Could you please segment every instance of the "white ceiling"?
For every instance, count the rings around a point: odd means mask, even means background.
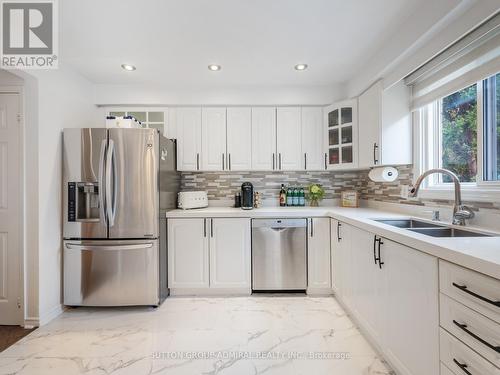
[[[428,8],[431,12],[436,0],[179,0],[65,0],[60,2],[61,36],[60,65],[69,64],[93,82],[103,84],[135,84],[176,87],[224,87],[265,85],[288,86],[334,85],[350,80],[391,37],[404,29],[405,23],[417,9]],[[130,73],[119,68],[123,62],[137,65],[137,71]],[[211,72],[206,68],[209,63],[222,64],[222,72]],[[298,63],[308,63],[309,69],[302,72],[294,71],[293,66]]]

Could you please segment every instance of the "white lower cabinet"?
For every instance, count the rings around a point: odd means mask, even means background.
[[[308,221],[308,233],[307,237],[308,255],[308,293],[312,293],[316,292],[323,293],[327,292],[331,288],[330,251],[330,218],[310,218]]]
[[[249,219],[241,218],[217,218],[211,220],[210,253],[210,288],[250,288],[251,282],[251,229]]]
[[[334,285],[340,289],[340,298],[372,340],[376,342],[398,374],[410,375],[431,374],[439,374],[439,320],[438,297],[438,259],[398,243],[385,239],[363,230],[340,223],[340,235],[342,239],[342,229],[349,234],[350,250],[346,249],[342,251],[339,245],[332,247],[334,263],[337,258],[343,265],[337,266],[333,265],[334,273]],[[347,289],[348,298],[343,298]],[[341,274],[335,277],[335,270]],[[349,288],[344,287],[350,283]]]
[[[168,284],[169,288],[209,288],[209,270],[208,266],[209,252],[209,245],[207,237],[206,219],[194,218],[196,219],[170,219],[167,221],[168,229]]]
[[[250,219],[242,218],[196,218],[194,219],[171,219],[167,220],[168,230],[168,285],[173,294],[189,293],[190,294],[204,293],[210,293],[210,290],[223,289],[229,292],[251,292],[250,274],[251,270],[251,252]]]
[[[351,253],[352,231],[352,226],[331,218],[331,260],[332,282],[332,288],[336,296],[341,299],[346,306],[350,308],[353,308],[351,300],[352,290],[352,279],[353,275],[351,271]]]

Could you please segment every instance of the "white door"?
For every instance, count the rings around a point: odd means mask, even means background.
[[[359,97],[358,104],[359,117],[358,118],[358,130],[359,138],[358,142],[359,148],[359,167],[371,167],[380,164],[380,141],[382,101],[382,84],[380,80],[372,86]]]
[[[299,170],[303,169],[303,155],[301,145],[301,138],[302,134],[301,129],[301,107],[282,107],[277,109],[277,152],[278,156],[277,163],[277,169],[282,170]]]
[[[352,278],[352,302],[354,306],[354,310],[361,324],[377,342],[380,342],[381,320],[381,310],[383,306],[382,296],[384,281],[384,273],[375,262],[375,257],[377,248],[374,248],[374,235],[368,232],[352,227],[351,231],[352,233],[351,238],[352,242],[351,251],[353,269],[351,270],[356,273]]]
[[[310,218],[308,224],[308,290],[318,289],[324,289],[331,288],[331,273],[330,266],[331,262],[330,257],[330,218]]]
[[[251,117],[251,108],[247,107],[231,107],[227,109],[227,160],[226,169],[236,171],[247,171],[251,170],[252,152],[251,148],[252,144]]]
[[[178,141],[177,146],[177,156],[178,170],[183,171],[193,171],[200,170],[201,164],[201,139],[202,134],[201,127],[201,108],[197,107],[193,108],[176,108],[171,110],[176,122],[175,129]]]
[[[384,305],[384,342],[390,360],[400,368],[401,373],[416,374],[439,374],[439,320],[438,297],[439,293],[438,282],[438,259],[400,244],[384,239],[381,248],[382,270],[386,275],[386,289],[382,300]]]
[[[250,219],[244,218],[217,218],[211,219],[210,238],[210,288],[246,288],[250,291],[251,285],[251,232]]]
[[[167,219],[168,233],[168,286],[173,289],[190,288],[209,288],[209,258],[208,219],[195,218],[197,219]]]
[[[251,124],[252,132],[252,170],[261,171],[269,171],[277,169],[276,144],[276,109],[267,107],[254,107],[252,110],[252,126]]]
[[[304,164],[302,169],[309,170],[324,170],[325,168],[323,126],[323,107],[303,107],[301,113],[302,151],[304,160],[303,161]]]
[[[205,171],[221,171],[225,170],[227,165],[226,156],[226,108],[202,108],[202,158],[201,169]]]
[[[21,165],[20,160],[21,138],[20,124],[18,118],[20,97],[16,94],[0,94],[0,325],[16,325],[22,323],[21,311],[18,305],[18,297],[20,304],[21,293],[20,236],[21,218]]]

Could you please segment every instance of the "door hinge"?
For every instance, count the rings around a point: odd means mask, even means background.
[[[17,119],[18,123],[21,123],[22,116],[21,113],[18,113],[17,115]]]
[[[19,296],[17,299],[17,308],[20,309],[21,309],[21,300]]]

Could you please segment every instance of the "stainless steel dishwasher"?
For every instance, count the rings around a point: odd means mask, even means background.
[[[252,219],[252,270],[253,282],[252,287],[254,291],[285,290],[303,290],[307,289],[306,236],[307,223],[306,219]]]

